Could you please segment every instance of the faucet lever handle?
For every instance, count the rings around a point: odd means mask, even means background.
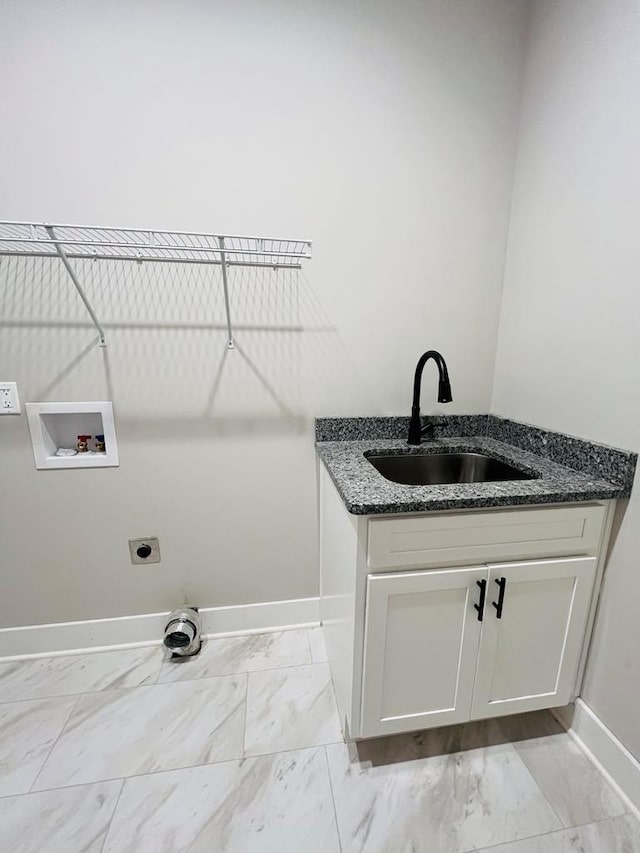
[[[429,434],[433,436],[435,427],[439,427],[444,426],[445,422],[444,420],[436,418],[430,418],[428,422],[421,427],[421,435]]]

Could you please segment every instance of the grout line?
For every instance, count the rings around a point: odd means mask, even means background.
[[[110,830],[122,795],[126,780],[122,777],[120,789],[109,821],[107,827],[99,853],[103,853]]]
[[[636,817],[629,812],[626,811],[616,815],[610,815],[601,817],[601,818],[589,820],[568,826],[563,827],[568,831],[575,829],[579,829],[593,824],[597,824],[620,819],[620,818],[631,817]],[[561,831],[560,829],[555,831]]]
[[[327,661],[315,663],[289,664],[282,666],[274,666],[249,670],[242,670],[233,673],[219,674],[208,674],[191,678],[178,679],[158,682],[158,686],[169,684],[182,683],[192,681],[197,681],[210,678],[224,678],[243,675],[250,675],[265,672],[271,672],[288,669],[298,669],[303,667],[316,666],[328,666]],[[183,667],[186,664],[176,664]]]
[[[249,675],[247,672],[245,675],[245,694],[244,709],[243,732],[242,738],[241,757],[241,761],[244,761],[245,757],[246,733],[247,722],[248,708],[248,697]]]
[[[319,749],[327,746],[340,744],[344,745],[346,741],[342,740],[337,741],[331,741],[326,743],[314,744],[310,745],[293,747],[286,749],[282,749],[258,753],[245,756],[247,758],[256,758],[283,753],[293,752],[306,749]]]
[[[630,815],[625,814],[593,821],[575,826],[568,827],[552,830],[542,833],[537,833],[532,835],[522,836],[512,841],[504,841],[488,845],[478,849],[475,853],[485,853],[485,851],[498,850],[504,846],[509,846],[536,839],[555,836],[561,833],[568,833],[575,829],[591,826],[595,826],[613,821],[617,821]]]
[[[152,683],[156,685],[163,682],[159,681],[161,675],[167,662],[170,660],[170,656],[168,657],[164,654],[160,663],[160,665],[156,676]]]
[[[251,670],[242,670],[231,673],[213,674],[208,673],[204,675],[181,679],[145,682],[128,686],[109,686],[99,689],[87,689],[69,693],[57,694],[21,699],[0,700],[0,706],[7,704],[16,704],[44,700],[69,698],[74,696],[95,695],[110,691],[131,690],[150,687],[170,685],[194,681],[198,681],[217,678],[228,678],[262,672],[270,672],[285,669],[293,669],[302,667],[327,665],[326,661],[316,663],[288,664],[284,666],[274,666]],[[155,678],[160,678],[162,669]],[[186,664],[177,664],[178,667]]]
[[[166,665],[170,663],[170,657],[164,655],[157,673],[151,680],[146,680],[141,683],[127,686],[116,686],[110,685],[100,688],[94,688],[88,687],[67,693],[55,693],[48,696],[39,695],[33,698],[0,700],[0,705],[16,702],[23,702],[49,698],[61,698],[67,696],[101,693],[107,690],[120,690],[171,683],[175,681],[159,681]],[[317,662],[313,660],[309,632],[311,628],[294,628],[292,630],[305,631],[307,648],[309,655],[309,662],[292,664],[281,666],[276,665],[252,670],[240,670],[229,673],[208,674],[192,678],[176,679],[176,681],[187,681],[198,680],[202,678],[225,677],[253,672],[290,668],[301,666],[317,665],[326,661]],[[81,658],[89,654],[108,652],[108,649],[102,649],[97,653],[91,650],[70,656]],[[208,638],[204,637],[203,649],[218,639],[229,639],[224,637],[218,638],[214,637]],[[257,636],[257,634],[247,634],[239,636]],[[260,632],[268,635],[275,632]],[[184,666],[187,664],[177,664],[177,666]],[[29,662],[26,657],[23,662]],[[0,669],[3,664],[0,659]],[[56,660],[54,656],[49,660]]]
[[[311,643],[311,639],[310,634],[311,629],[307,629],[306,632],[307,639],[307,643],[309,654],[310,661],[313,665],[314,661],[313,654]]]
[[[75,696],[75,700],[71,706],[68,714],[55,740],[35,776],[27,793],[33,793],[33,788],[36,783],[58,742],[65,730],[77,706],[82,694]]]
[[[75,690],[72,690],[68,693],[57,693],[46,695],[40,693],[36,696],[30,698],[14,699],[0,699],[0,706],[6,704],[68,697],[100,693],[110,690],[121,690],[134,689],[140,687],[152,686],[156,684],[162,670],[164,660],[161,664],[157,674],[146,677],[141,683],[129,685],[107,685],[101,688],[95,687],[86,687]]]
[[[240,756],[219,761],[201,763],[130,774],[124,777],[120,776],[96,779],[86,781],[60,785],[34,791],[24,792],[20,794],[6,794],[0,795],[0,801],[18,796],[28,796],[32,793],[36,794],[92,785],[113,781],[123,780],[125,782],[130,779],[142,778],[181,771],[216,766],[222,764],[240,764],[247,760],[251,760],[270,757],[275,755],[321,749],[326,746],[340,744],[344,745],[344,741],[334,741],[327,744],[319,744],[308,746],[301,746],[267,752],[254,755]]]
[[[0,702],[0,709],[7,705],[14,704],[24,704],[29,702],[48,701],[56,699],[69,699],[85,695],[85,692],[81,691],[72,693],[48,695],[30,699],[23,699]],[[86,695],[93,695],[93,691],[86,691]],[[104,692],[102,691],[94,691],[96,692]]]
[[[561,825],[560,829],[571,828],[566,826],[565,822],[556,809],[554,805],[537,780],[517,748],[516,744],[521,741],[514,742],[510,740],[510,744],[514,752],[525,771],[526,774],[530,777],[534,784],[534,785],[559,821]],[[555,832],[559,830],[551,830]]]
[[[150,686],[158,686],[161,684],[168,683],[166,682],[162,682],[159,680],[162,673],[164,669],[164,662],[163,662],[156,676],[156,677]]]
[[[338,821],[333,784],[329,765],[326,744],[322,748],[324,755],[327,771],[330,792],[333,808],[334,818],[340,853],[342,853],[342,843]]]

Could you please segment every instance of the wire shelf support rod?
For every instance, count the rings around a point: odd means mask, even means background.
[[[67,257],[64,249],[58,240],[53,226],[49,225],[44,225],[46,230],[55,246],[57,253],[66,269],[97,330],[99,335],[99,345],[105,348],[106,344],[105,332],[82,287]]]

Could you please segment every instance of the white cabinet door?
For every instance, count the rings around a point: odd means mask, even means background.
[[[369,737],[469,720],[481,625],[474,605],[480,598],[480,580],[486,584],[487,566],[437,571],[415,571],[368,576],[365,627],[364,665],[362,699],[362,737]]]
[[[477,719],[564,705],[572,699],[595,577],[597,559],[588,557],[513,563],[489,566],[489,579],[471,717]],[[501,613],[496,607],[501,603]]]

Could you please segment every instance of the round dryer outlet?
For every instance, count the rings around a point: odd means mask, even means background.
[[[132,564],[157,563],[161,561],[159,546],[159,541],[157,537],[147,537],[149,538],[129,539],[129,551]]]

